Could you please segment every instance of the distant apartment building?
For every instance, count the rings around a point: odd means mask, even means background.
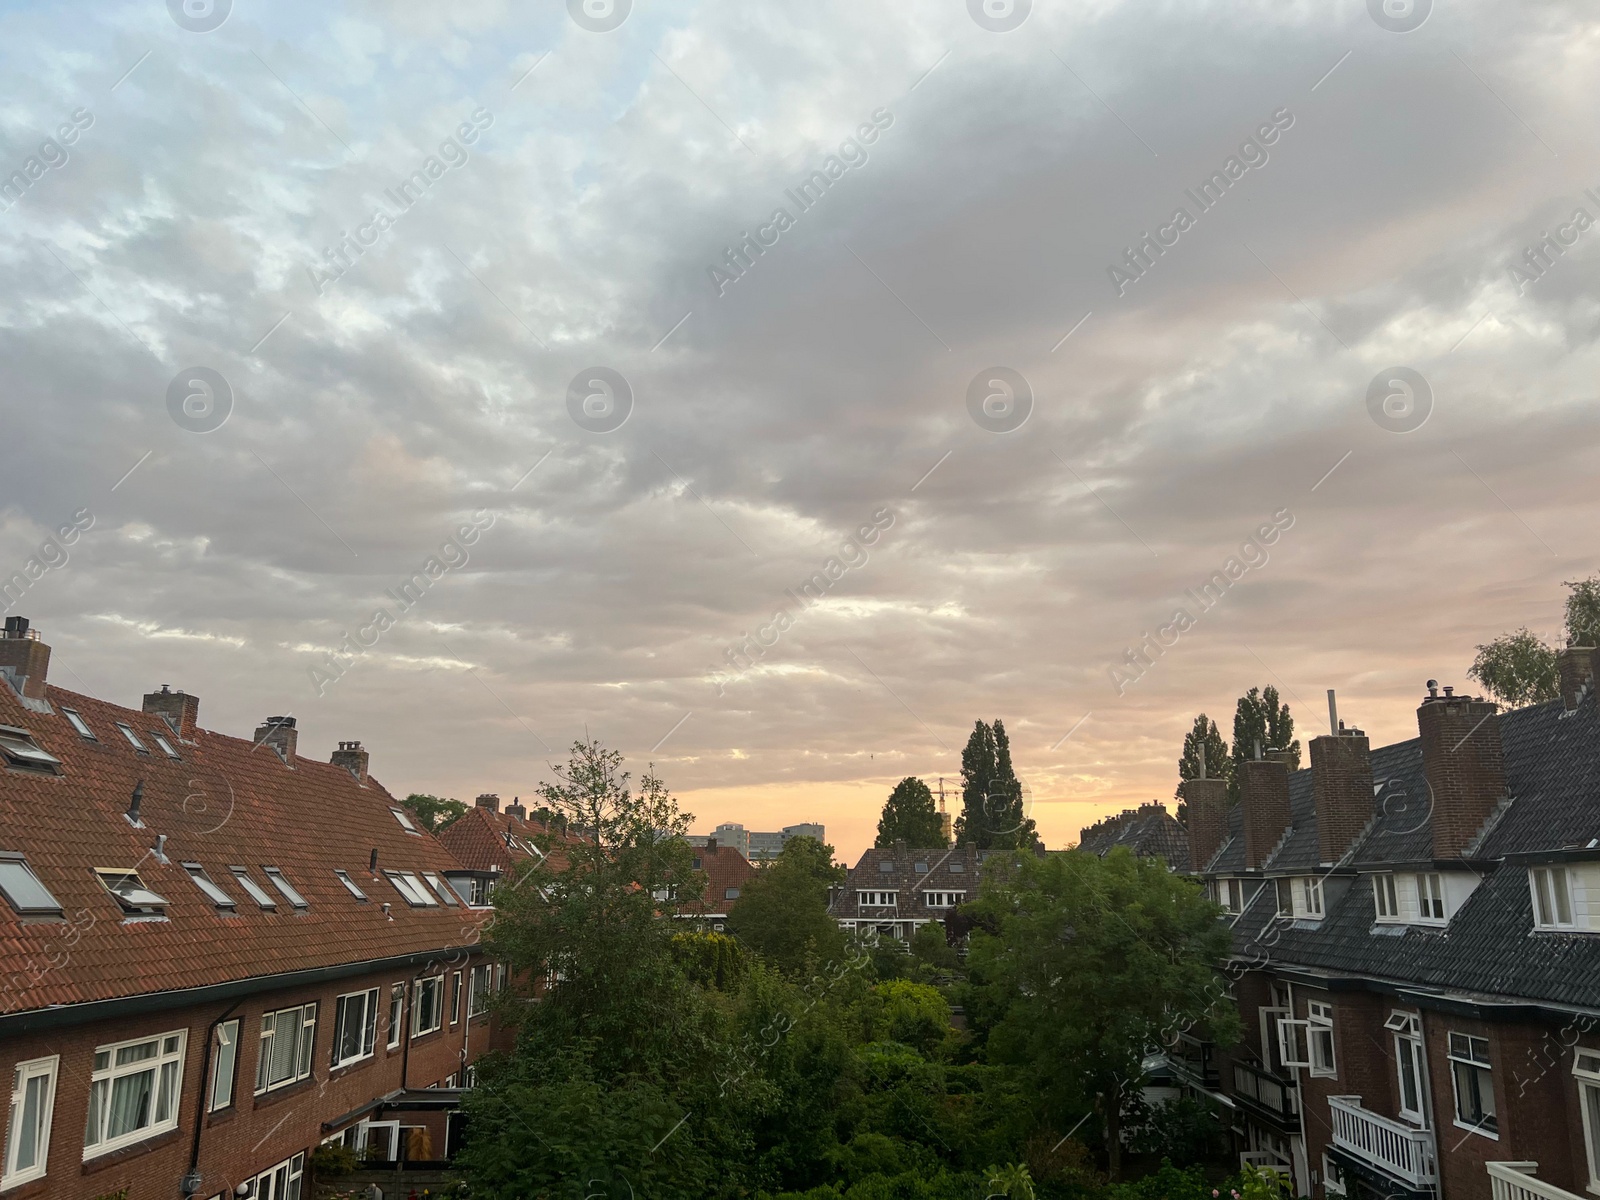
[[[1596,650],[1578,647],[1558,653],[1561,699],[1504,713],[1494,704],[1430,685],[1417,711],[1418,737],[1379,748],[1330,713],[1330,731],[1309,741],[1310,768],[1292,771],[1282,751],[1241,763],[1240,802],[1230,806],[1224,779],[1189,779],[1180,785],[1187,812],[1181,851],[1166,823],[1141,809],[1084,832],[1083,849],[1105,853],[1120,841],[1203,879],[1234,934],[1225,980],[1243,1018],[1245,1037],[1234,1046],[1214,1046],[1190,1032],[1179,1033],[1169,1061],[1184,1087],[1219,1100],[1242,1160],[1289,1173],[1299,1195],[1367,1200],[1578,1200],[1600,1194],[1600,718],[1595,699]]]
[[[788,839],[797,836],[808,836],[825,843],[825,827],[819,824],[805,823],[788,826],[778,832],[748,832],[742,824],[729,822],[718,825],[712,835],[691,835],[688,839],[691,845],[703,847],[713,840],[718,845],[737,849],[742,856],[751,861],[765,861],[777,858]]]
[[[8,617],[0,641],[0,941],[5,948],[0,990],[0,1070],[13,1080],[0,1183],[5,1200],[82,1200],[110,1196],[299,1200],[310,1195],[307,1161],[321,1143],[336,1141],[381,1162],[446,1159],[461,1131],[453,1111],[492,1032],[489,999],[502,977],[478,946],[488,912],[474,883],[492,872],[467,869],[368,773],[368,754],[357,741],[342,741],[326,762],[301,754],[294,718],[270,717],[247,739],[200,728],[198,697],[162,687],[134,709],[65,690],[47,680],[51,649],[21,617]]]

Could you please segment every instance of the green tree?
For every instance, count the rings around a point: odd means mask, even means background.
[[[1237,701],[1233,727],[1232,765],[1229,775],[1229,803],[1238,802],[1243,762],[1253,758],[1258,744],[1263,752],[1270,748],[1287,749],[1289,753],[1291,770],[1299,768],[1301,747],[1294,735],[1294,721],[1287,704],[1281,702],[1276,688],[1269,685],[1264,689],[1252,688]]]
[[[1222,736],[1216,723],[1202,713],[1197,716],[1191,729],[1185,736],[1181,755],[1177,765],[1180,781],[1202,776],[1200,767],[1203,761],[1205,777],[1231,780],[1233,766],[1226,740]],[[1184,806],[1180,803],[1178,817],[1184,819]]]
[[[932,792],[924,782],[914,777],[906,777],[895,786],[886,801],[879,821],[875,846],[882,848],[891,847],[897,839],[914,848],[944,848],[947,844],[934,803]]]
[[[461,801],[424,794],[412,793],[401,802],[401,806],[411,812],[421,826],[431,832],[438,832],[452,823],[468,811],[468,806]]]
[[[934,972],[950,973],[959,970],[961,964],[958,953],[949,943],[944,924],[937,920],[931,920],[917,928],[911,940],[909,948],[912,957],[924,964]]]
[[[1477,654],[1468,672],[1469,676],[1483,685],[1494,698],[1512,709],[1558,699],[1560,693],[1556,651],[1524,627],[1476,647]]]
[[[1584,580],[1564,582],[1570,593],[1565,604],[1565,616],[1567,634],[1570,646],[1600,646],[1600,576],[1592,576]]]
[[[846,872],[833,864],[833,849],[810,837],[792,837],[784,845],[779,857],[743,885],[741,896],[729,911],[728,928],[742,943],[784,971],[794,973],[839,959],[843,954],[845,938],[828,909],[829,887],[842,881]]]
[[[1112,1178],[1120,1173],[1123,1110],[1143,1084],[1145,1056],[1191,1026],[1222,1045],[1237,1039],[1240,1021],[1214,969],[1228,950],[1230,934],[1197,884],[1169,872],[1158,859],[1137,858],[1119,846],[1102,859],[1082,852],[1016,857],[991,856],[985,867],[984,891],[974,905],[986,911],[998,935],[975,929],[967,963],[987,1028],[986,1052],[991,1061],[1010,1063],[1037,1092],[1046,1122],[1067,1129],[1088,1110],[1098,1112]]]
[[[963,810],[956,822],[956,842],[970,843],[981,849],[1015,846],[1035,846],[1038,840],[1034,821],[1026,813],[1022,789],[1013,769],[1008,738],[1002,721],[997,719],[990,725],[978,720],[962,754]]]

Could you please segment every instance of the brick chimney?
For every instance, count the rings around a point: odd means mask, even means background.
[[[527,811],[525,806],[521,805],[519,797],[514,797],[512,804],[507,806],[506,810],[506,814],[511,817],[520,822],[525,822],[527,819]]]
[[[1417,711],[1425,777],[1430,791],[1433,852],[1435,859],[1461,856],[1507,791],[1497,704],[1480,699],[1453,696],[1453,688],[1445,687],[1442,697],[1435,681],[1429,680],[1429,693]]]
[[[1199,872],[1204,869],[1220,848],[1226,834],[1227,818],[1227,781],[1222,778],[1201,778],[1185,779],[1179,786],[1179,793],[1185,804],[1191,870]]]
[[[1327,866],[1338,862],[1366,828],[1375,812],[1374,789],[1369,740],[1360,729],[1346,729],[1341,722],[1337,732],[1313,738],[1309,743],[1314,807],[1318,829],[1319,861]]]
[[[479,808],[484,808],[494,812],[498,813],[500,804],[499,798],[497,794],[480,794],[476,799],[475,805]]]
[[[1557,658],[1560,689],[1564,710],[1570,713],[1576,709],[1584,696],[1593,692],[1595,685],[1595,647],[1570,646],[1558,652]]]
[[[31,699],[43,699],[45,695],[48,666],[51,652],[50,647],[41,640],[38,631],[29,629],[29,619],[19,616],[7,616],[0,634],[0,670],[9,676],[13,685],[20,694]]]
[[[287,765],[294,766],[297,740],[296,719],[289,716],[270,717],[255,731],[254,740],[257,745],[265,744],[275,750]]]
[[[368,775],[369,754],[359,741],[340,741],[338,749],[330,756],[330,762],[334,765],[343,767],[349,771],[359,784],[365,785]]]
[[[1261,867],[1268,855],[1279,842],[1290,823],[1287,752],[1270,750],[1267,757],[1242,762],[1240,785],[1246,866],[1253,869]]]
[[[198,697],[189,695],[181,691],[173,692],[164,684],[159,692],[144,694],[141,710],[146,713],[161,716],[182,742],[193,742],[196,733],[199,701]]]

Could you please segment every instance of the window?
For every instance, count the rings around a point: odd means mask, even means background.
[[[1298,915],[1319,918],[1323,915],[1323,884],[1320,878],[1305,877],[1300,880],[1300,891],[1301,909]]]
[[[1281,917],[1292,916],[1294,911],[1293,892],[1293,881],[1287,878],[1280,878],[1276,881],[1277,915]]]
[[[368,898],[359,886],[352,880],[347,872],[341,869],[336,869],[334,873],[349,893],[360,901],[367,902]]]
[[[880,860],[878,863],[878,869],[880,873],[891,873],[895,870],[895,866],[893,862],[889,860]]]
[[[76,710],[65,708],[61,708],[62,712],[77,733],[86,740],[97,741],[97,737]]]
[[[1398,918],[1399,912],[1394,873],[1384,873],[1373,876],[1374,897],[1376,917],[1380,920]]]
[[[450,1025],[455,1025],[459,1023],[461,1015],[463,976],[461,971],[455,971],[452,977],[451,992]]]
[[[117,722],[116,727],[124,736],[131,746],[141,753],[148,754],[148,749],[130,726],[125,723]]]
[[[439,898],[446,906],[455,907],[459,906],[459,902],[449,887],[435,874],[431,872],[424,872],[423,877],[432,888]]]
[[[310,1077],[318,1005],[314,1002],[264,1014],[262,1020],[255,1092],[258,1094]]]
[[[1420,919],[1426,921],[1445,921],[1446,914],[1442,882],[1442,876],[1438,873],[1426,873],[1418,875],[1417,884]]]
[[[1331,1004],[1311,1000],[1308,1004],[1308,1039],[1310,1054],[1310,1074],[1315,1077],[1331,1077],[1336,1075],[1336,1067],[1333,1024],[1333,1010]]]
[[[177,1126],[186,1032],[181,1030],[159,1036],[98,1047],[94,1054],[85,1133],[85,1159],[113,1150]]]
[[[0,759],[7,766],[19,769],[51,774],[59,774],[60,760],[38,746],[31,733],[24,729],[0,725]]]
[[[298,909],[308,908],[308,903],[305,899],[284,877],[280,869],[274,866],[263,866],[263,870],[269,881],[282,896],[294,907]]]
[[[234,900],[211,880],[206,874],[200,863],[186,862],[181,865],[202,892],[220,909],[233,913],[236,907]]]
[[[440,1029],[442,1025],[443,975],[418,979],[415,984],[415,997],[412,1013],[412,1036],[418,1036]]]
[[[948,864],[946,869],[952,873],[965,873],[966,863],[959,861],[953,861]]]
[[[897,892],[891,891],[859,891],[858,896],[858,905],[866,907],[891,907],[897,905]]]
[[[22,916],[60,916],[64,913],[59,902],[39,880],[20,853],[0,852],[0,892],[15,911]]]
[[[378,1009],[378,988],[340,996],[336,998],[335,1029],[332,1050],[331,1066],[336,1067],[371,1056],[374,1050]]]
[[[915,862],[914,871],[919,874],[926,874],[928,871],[928,862]]]
[[[305,1156],[302,1152],[256,1176],[251,1193],[252,1200],[301,1200]]]
[[[469,1017],[480,1015],[488,1010],[492,987],[491,965],[483,964],[472,967],[469,982],[469,998],[468,1003]]]
[[[930,908],[950,908],[965,902],[967,892],[941,891],[930,891],[924,893],[925,905]]]
[[[420,831],[416,827],[409,814],[403,808],[391,807],[390,811],[402,827],[409,833],[420,835]]]
[[[7,1187],[41,1177],[46,1171],[56,1078],[59,1055],[16,1064],[14,1069],[3,1174],[0,1178]]]
[[[431,907],[438,906],[438,901],[432,897],[414,873],[386,870],[385,875],[406,900],[407,904],[413,907]]]
[[[180,757],[178,753],[166,738],[158,732],[154,732],[149,735],[156,743],[161,750],[171,759],[178,760]]]
[[[221,1023],[216,1029],[216,1043],[213,1049],[213,1072],[207,1110],[214,1112],[231,1106],[234,1092],[239,1036],[241,1022],[238,1018]]]
[[[246,867],[234,865],[229,868],[241,887],[255,900],[259,907],[265,910],[276,910],[276,903],[250,876]]]
[[[1235,879],[1222,879],[1215,882],[1215,897],[1217,901],[1226,912],[1237,914],[1243,910],[1243,881]]]
[[[702,868],[702,861],[700,857],[696,856],[692,858],[692,869],[698,870]]]
[[[399,1046],[402,1038],[404,1006],[405,1002],[405,983],[396,983],[391,986],[386,1046],[391,1050]]]
[[[145,886],[135,870],[96,869],[97,875],[104,886],[118,901],[125,912],[131,915],[162,915],[168,903],[166,899]]]
[[[1417,1014],[1393,1011],[1385,1023],[1385,1028],[1394,1032],[1399,1093],[1399,1115],[1420,1124],[1424,1122],[1424,1081],[1426,1077],[1422,1056],[1420,1018]]]
[[[1535,925],[1539,928],[1573,928],[1573,923],[1569,874],[1566,867],[1541,867],[1530,870],[1530,882],[1533,892]]]
[[[1590,1191],[1600,1191],[1600,1054],[1580,1050],[1576,1052],[1573,1070],[1578,1085],[1589,1177]]]
[[[1448,1036],[1448,1047],[1456,1106],[1456,1124],[1493,1136],[1498,1131],[1489,1045],[1485,1038],[1452,1032]]]
[[[740,895],[740,890],[738,887],[724,888],[724,900],[731,900],[738,899]]]

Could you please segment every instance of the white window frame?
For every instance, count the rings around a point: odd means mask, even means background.
[[[386,1049],[392,1050],[398,1048],[402,1042],[407,1005],[406,1000],[407,985],[402,981],[391,984],[389,997],[388,1026],[386,1036]]]
[[[59,1068],[59,1055],[15,1063],[9,1116],[6,1127],[5,1154],[0,1186],[9,1187],[44,1177],[47,1172],[51,1131]],[[32,1165],[19,1170],[16,1163],[19,1146],[20,1124],[29,1084],[36,1079],[45,1079],[38,1123],[35,1128],[35,1160]]]
[[[252,877],[245,866],[229,864],[228,869],[240,886],[258,905],[262,909],[268,911],[276,911],[277,903]]]
[[[149,754],[148,749],[140,739],[135,731],[127,724],[123,722],[115,722],[116,727],[135,750],[142,754]]]
[[[1419,917],[1419,923],[1432,924],[1443,924],[1447,922],[1449,911],[1446,890],[1441,872],[1423,872],[1416,875],[1416,882]]]
[[[239,1055],[239,1042],[242,1025],[242,1018],[235,1018],[218,1024],[215,1034],[217,1045],[213,1050],[212,1074],[207,1095],[207,1112],[216,1112],[232,1107],[236,1088],[236,1079]],[[226,1088],[225,1094],[218,1096],[225,1082]],[[224,1055],[223,1048],[231,1049],[231,1054]],[[225,1056],[227,1061],[227,1070],[223,1069]]]
[[[407,833],[421,837],[421,832],[415,824],[410,814],[403,808],[391,805],[390,810],[397,821]]]
[[[335,875],[351,895],[359,901],[365,903],[369,899],[365,893],[351,878],[347,871],[340,869],[335,869]]]
[[[464,983],[463,971],[457,970],[452,973],[451,983],[450,1014],[449,1024],[453,1027],[459,1024],[462,1015]]]
[[[153,732],[149,735],[156,743],[161,750],[171,759],[176,760],[180,760],[180,755],[165,737],[160,732]]]
[[[96,1046],[92,1063],[105,1054],[107,1066],[91,1070],[89,1113],[94,1113],[93,1096],[98,1085],[105,1084],[99,1104],[100,1129],[92,1131],[86,1127],[84,1154],[85,1161],[140,1142],[177,1127],[180,1116],[183,1076],[188,1030],[178,1029],[156,1035]],[[111,1113],[111,1101],[117,1080],[148,1072],[152,1074],[148,1124],[114,1137],[104,1135]],[[153,1043],[157,1052],[153,1057],[118,1065],[116,1059],[122,1050]],[[158,1121],[157,1114],[170,1086],[169,1114]],[[174,1050],[167,1050],[169,1041],[177,1042]],[[91,1132],[96,1139],[90,1142]]]
[[[493,993],[493,975],[491,963],[472,966],[468,980],[468,1015],[469,1019],[487,1012],[489,1006],[488,999]]]
[[[859,907],[898,907],[898,891],[865,890],[857,892],[857,901]]]
[[[1453,1123],[1458,1127],[1493,1140],[1498,1140],[1498,1108],[1494,1092],[1494,1077],[1491,1051],[1487,1037],[1449,1030],[1446,1037],[1447,1057],[1450,1064],[1450,1074],[1454,1096]],[[1484,1082],[1483,1076],[1487,1076],[1488,1111],[1483,1114],[1483,1120],[1476,1123],[1464,1119],[1459,1066],[1472,1073],[1472,1083],[1478,1088],[1481,1099]],[[1481,1058],[1478,1049],[1479,1042],[1482,1046]]]
[[[1310,1021],[1283,1015],[1277,1022],[1277,1030],[1279,1054],[1283,1066],[1290,1068],[1308,1068],[1312,1065],[1309,1048],[1310,1036]]]
[[[1580,1118],[1584,1131],[1589,1191],[1600,1192],[1600,1052],[1579,1047],[1575,1051],[1572,1073],[1577,1083]]]
[[[308,1003],[263,1013],[259,1040],[255,1095],[261,1095],[293,1085],[310,1077],[319,1005],[314,1001]],[[278,1015],[300,1013],[299,1022],[296,1026],[294,1071],[289,1077],[276,1081],[270,1080],[271,1059]]]
[[[394,887],[411,907],[440,907],[439,899],[434,898],[414,872],[388,869],[384,873]]]
[[[1313,1000],[1308,1002],[1308,1025],[1307,1036],[1310,1062],[1309,1070],[1311,1077],[1332,1078],[1337,1076],[1336,1049],[1333,1028],[1333,1006],[1329,1003]]]
[[[457,907],[460,903],[450,886],[435,873],[426,871],[422,873],[422,877],[438,896],[440,901],[447,907]]]
[[[264,864],[261,869],[271,884],[293,908],[302,910],[309,907],[308,901],[287,879],[279,867]]]
[[[236,913],[236,902],[210,878],[199,862],[182,862],[181,866],[199,888],[218,909],[227,913]]]
[[[302,1151],[256,1175],[249,1194],[256,1200],[301,1200],[305,1159],[305,1155]]]
[[[1312,919],[1321,919],[1324,914],[1324,899],[1322,878],[1309,876],[1300,878],[1296,899],[1297,903],[1296,916]]]
[[[78,734],[86,740],[98,741],[97,737],[77,710],[63,707],[61,711]]]
[[[375,1054],[379,993],[379,989],[375,987],[357,992],[342,994],[335,998],[335,1021],[333,1039],[330,1055],[330,1067],[335,1069],[372,1058]],[[359,1031],[358,1053],[345,1057],[340,1057],[344,1046],[346,1024],[350,1017],[352,1001],[361,1001],[357,1018],[361,1023]]]
[[[1393,1032],[1397,1078],[1397,1108],[1401,1117],[1423,1126],[1427,1121],[1428,1087],[1426,1063],[1422,1050],[1420,1019],[1418,1014],[1395,1009],[1385,1023],[1385,1028]],[[1413,1082],[1416,1089],[1418,1106],[1414,1111],[1405,1105],[1405,1069],[1409,1064],[1414,1074]]]
[[[1375,910],[1375,919],[1379,921],[1398,921],[1400,916],[1395,876],[1392,871],[1373,875],[1373,887]]]
[[[1564,866],[1542,866],[1529,869],[1529,881],[1533,904],[1534,928],[1544,930],[1569,930],[1575,928],[1572,899],[1572,873]]]
[[[422,977],[414,981],[412,1011],[411,1036],[416,1038],[443,1028],[444,1012],[444,974]],[[427,985],[433,985],[437,997],[434,1003],[434,1023],[424,1028],[422,1022],[424,1015],[423,995]]]
[[[1280,918],[1292,918],[1295,912],[1294,881],[1288,877],[1279,877],[1274,881],[1277,908],[1276,916]]]

